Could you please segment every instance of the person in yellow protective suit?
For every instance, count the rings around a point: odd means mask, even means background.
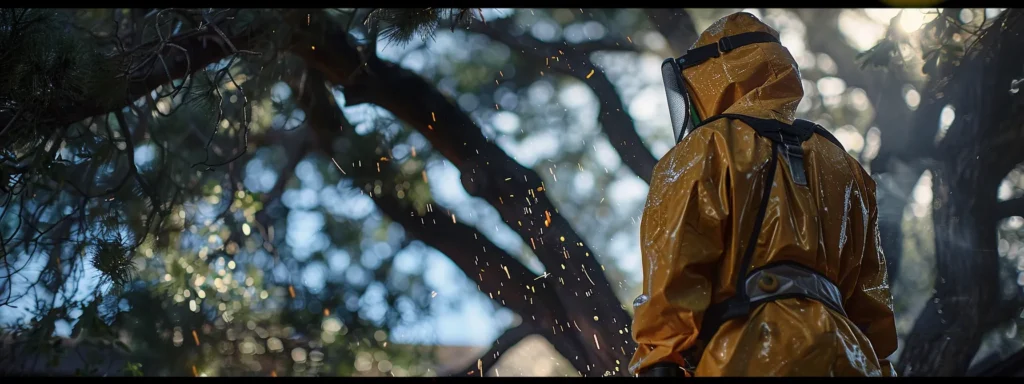
[[[778,33],[749,13],[735,13],[711,25],[683,58],[666,60],[666,87],[678,143],[655,167],[641,226],[643,265],[643,294],[635,300],[632,331],[637,347],[629,371],[641,376],[895,376],[888,357],[898,346],[883,253],[879,247],[875,185],[869,175],[829,132],[809,122],[795,119],[795,109],[804,95],[798,67],[788,50],[778,42]]]

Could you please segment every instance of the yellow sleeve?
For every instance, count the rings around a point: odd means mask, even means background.
[[[686,366],[681,353],[692,347],[696,341],[703,315],[712,298],[714,266],[723,254],[730,222],[728,205],[730,201],[728,152],[725,140],[710,127],[704,127],[691,134],[662,158],[655,168],[641,225],[641,248],[643,268],[643,293],[634,303],[633,335],[637,348],[630,365],[630,373],[637,374],[658,363],[671,363]]]
[[[863,176],[866,187],[866,199],[869,219],[864,227],[864,245],[857,285],[853,293],[847,300],[845,309],[850,319],[867,337],[871,343],[878,359],[884,376],[894,376],[895,372],[888,358],[897,348],[898,343],[890,289],[889,289],[885,258],[880,246],[880,236],[878,224],[878,214],[874,181],[868,175]]]

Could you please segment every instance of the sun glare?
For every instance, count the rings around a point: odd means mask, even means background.
[[[938,12],[934,9],[922,8],[916,8],[912,9],[904,9],[899,21],[900,28],[905,32],[909,33],[914,32],[921,28],[926,23],[932,20],[936,17]]]

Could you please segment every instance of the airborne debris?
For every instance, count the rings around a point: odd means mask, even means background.
[[[344,176],[346,174],[344,171],[333,157],[331,159],[334,164]]]

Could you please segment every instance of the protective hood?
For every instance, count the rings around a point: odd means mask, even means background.
[[[673,127],[678,141],[692,129],[692,112],[696,112],[698,120],[725,113],[740,114],[790,123],[794,120],[796,107],[804,95],[797,64],[787,49],[778,43],[779,33],[748,13],[736,13],[720,19],[703,32],[685,56],[679,59],[666,61],[663,71]],[[693,65],[682,60],[701,52],[697,51],[710,51],[714,55]],[[734,47],[722,38],[745,40],[744,44]],[[682,76],[672,80],[669,71],[680,70]],[[761,39],[756,35],[770,37],[774,42]]]
[[[884,255],[879,245],[878,213],[874,182],[858,161],[823,135],[815,134],[800,144],[802,172],[795,172],[790,151],[777,155],[779,148],[742,118],[709,118],[726,113],[793,124],[797,105],[804,95],[795,60],[778,41],[778,33],[746,12],[725,17],[708,28],[678,64],[692,109],[703,122],[661,158],[653,170],[640,230],[643,278],[642,293],[635,302],[631,331],[637,346],[629,370],[637,374],[664,363],[685,367],[695,362],[694,376],[871,376],[895,374],[887,358],[897,349],[897,337]],[[821,275],[836,286],[843,311],[838,311],[819,300],[796,296],[754,305],[746,316],[730,318],[717,327],[704,327],[710,309],[736,296],[745,273],[785,264],[797,265]]]

